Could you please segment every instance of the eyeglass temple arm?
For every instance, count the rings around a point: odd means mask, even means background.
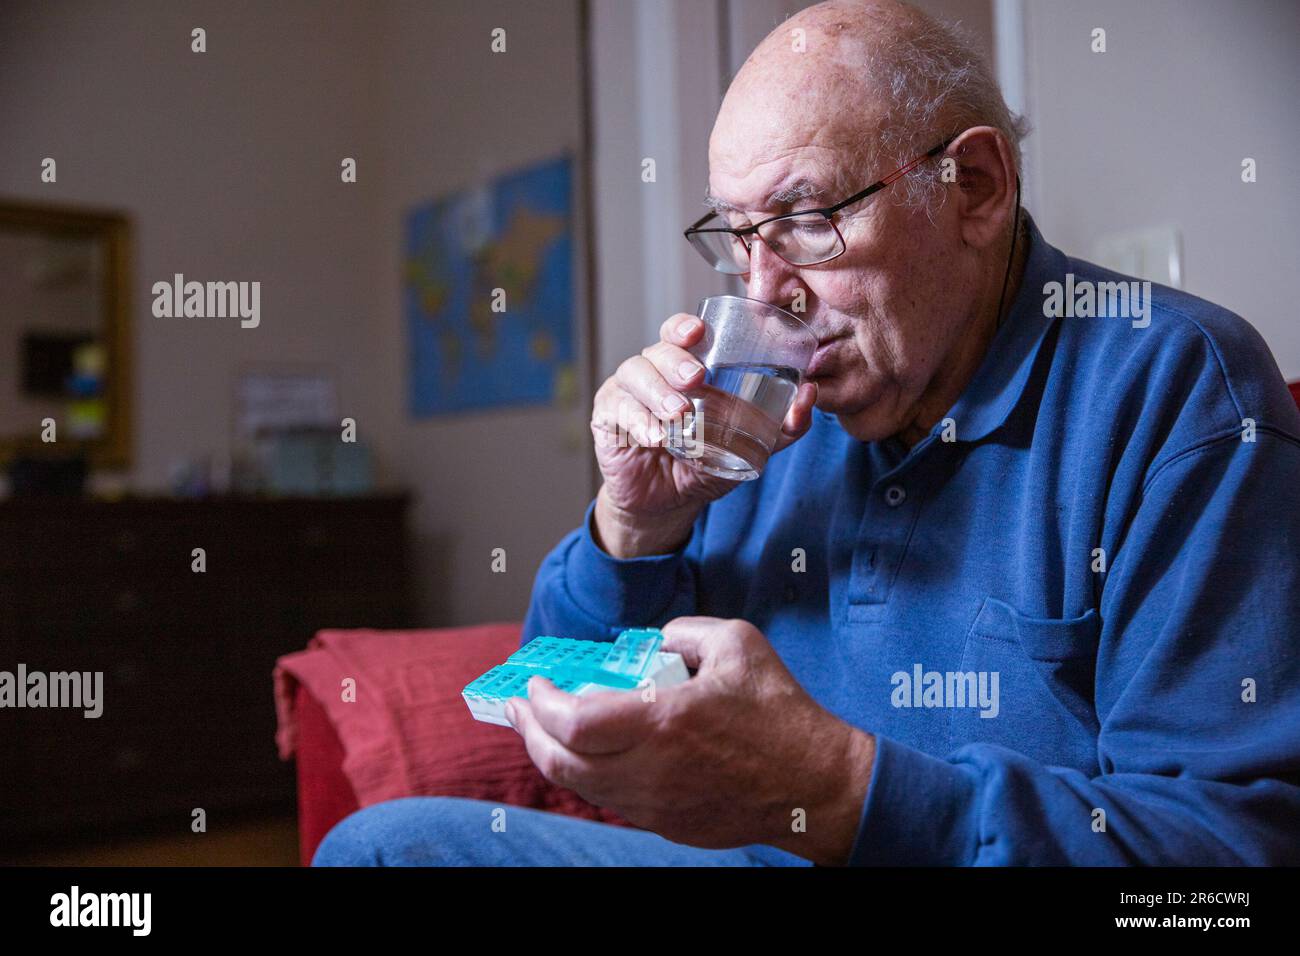
[[[698,220],[687,228],[683,234],[686,235],[698,229],[711,219],[719,214],[715,211],[709,211]]]
[[[960,134],[956,134],[943,141],[912,161],[898,169],[881,180],[858,193],[823,211],[828,215],[832,214],[850,205],[860,201],[887,187],[908,173],[921,163],[936,156],[946,149]]]

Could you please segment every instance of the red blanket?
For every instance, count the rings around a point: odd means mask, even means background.
[[[361,806],[408,795],[460,796],[554,811],[614,823],[623,823],[616,814],[589,804],[573,792],[550,785],[530,762],[521,740],[511,729],[474,721],[459,693],[465,684],[505,658],[519,646],[519,623],[508,622],[458,629],[409,631],[333,630],[318,632],[305,651],[281,657],[273,673],[279,727],[276,736],[281,759],[291,759],[297,748],[297,731],[293,703],[297,686],[302,685],[328,714],[344,751],[343,770]]]

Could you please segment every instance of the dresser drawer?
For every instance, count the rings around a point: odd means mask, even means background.
[[[200,617],[194,611],[205,602],[214,611],[221,611],[221,598],[214,600],[208,583],[186,569],[167,575],[131,574],[116,566],[99,574],[82,569],[43,572],[0,570],[0,626],[5,632],[18,635],[40,629],[89,626],[154,627],[193,622]]]
[[[102,717],[85,719],[79,710],[5,709],[0,714],[0,855],[9,847],[87,828],[105,830],[159,817],[187,827],[194,806],[216,811],[293,805],[293,766],[277,759],[272,672],[277,656],[304,648],[316,630],[325,627],[409,627],[409,586],[403,497],[327,501],[129,501],[116,503],[11,500],[0,503],[0,670],[102,672]],[[191,550],[202,547],[207,570],[194,573]]]

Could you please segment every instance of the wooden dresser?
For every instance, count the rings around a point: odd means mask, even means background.
[[[17,499],[0,502],[0,671],[103,671],[103,715],[89,720],[78,710],[0,708],[0,861],[8,849],[54,837],[132,831],[150,825],[188,834],[192,810],[205,808],[210,826],[234,813],[264,809],[293,810],[293,768],[277,759],[271,673],[277,656],[303,648],[316,630],[328,627],[404,627],[412,625],[404,495],[332,499],[136,499],[113,503],[77,500]],[[205,549],[206,572],[193,571],[195,548]]]

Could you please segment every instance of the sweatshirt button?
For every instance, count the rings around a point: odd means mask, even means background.
[[[890,507],[896,507],[902,504],[906,498],[906,493],[903,487],[899,485],[892,485],[885,491],[885,500]]]

